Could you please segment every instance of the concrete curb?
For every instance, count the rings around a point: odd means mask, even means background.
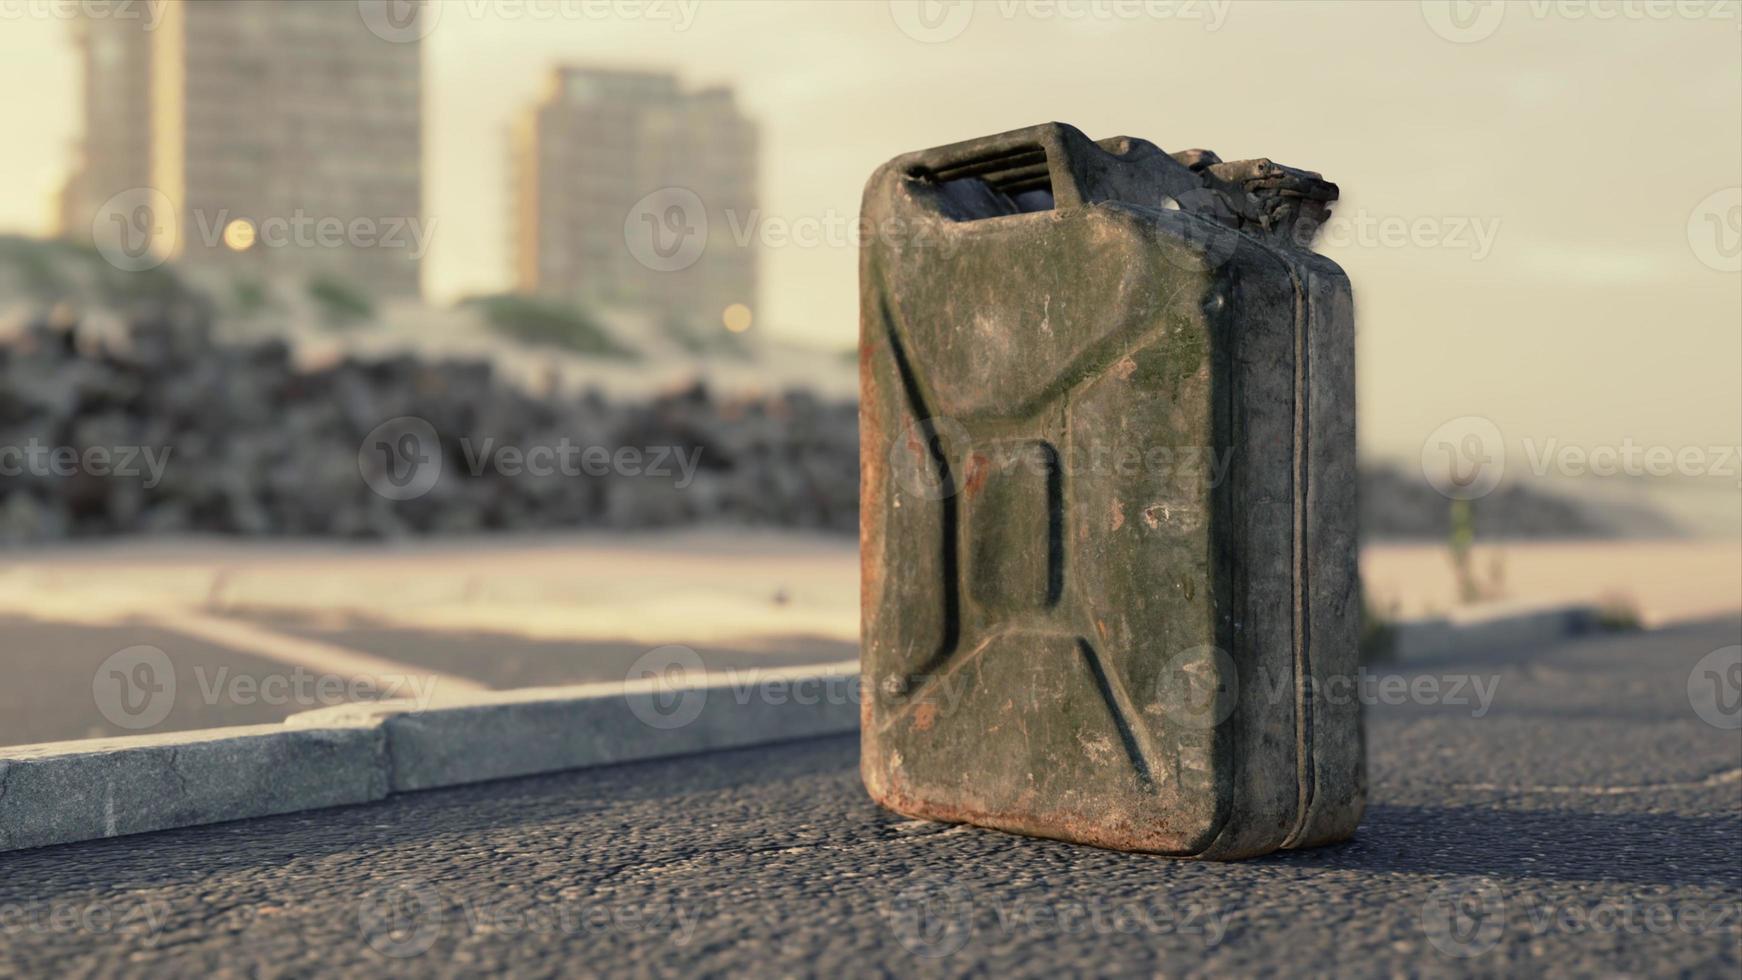
[[[859,723],[859,665],[852,661],[803,668],[729,672],[697,685],[671,689],[654,680],[486,693],[422,709],[409,703],[352,705],[304,713],[273,725],[0,748],[0,852],[380,800],[390,794],[855,731]],[[1391,662],[1400,663],[1506,647],[1548,643],[1595,630],[1599,612],[1589,605],[1520,606],[1508,604],[1397,624]]]
[[[700,684],[672,687],[649,681],[494,692],[431,708],[405,704],[354,705],[303,713],[273,725],[0,748],[0,852],[380,800],[394,793],[856,731],[859,721],[858,663],[846,662],[805,668],[730,672]]]
[[[1595,631],[1600,619],[1598,607],[1584,604],[1529,605],[1525,604],[1497,604],[1458,612],[1446,616],[1397,622],[1392,656],[1395,661],[1404,662],[1521,646],[1546,643]]]

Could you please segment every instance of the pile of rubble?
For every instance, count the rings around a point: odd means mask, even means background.
[[[197,533],[375,538],[428,534],[599,527],[640,528],[707,522],[853,531],[857,525],[858,434],[854,402],[826,402],[805,392],[721,399],[700,386],[631,403],[590,392],[533,392],[499,378],[488,363],[395,358],[300,365],[282,341],[238,345],[214,343],[207,316],[195,305],[142,315],[115,329],[37,318],[0,340],[0,544],[100,535]],[[408,467],[435,462],[437,476],[419,481]],[[433,435],[436,446],[404,441],[408,432]]]

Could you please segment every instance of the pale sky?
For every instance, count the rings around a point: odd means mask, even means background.
[[[1326,5],[1302,3],[986,2],[958,21],[946,5],[933,8],[942,40],[926,44],[900,28],[928,23],[884,2],[652,4],[643,18],[599,18],[596,5],[535,5],[449,0],[425,44],[427,215],[436,221],[425,287],[438,300],[507,286],[506,123],[556,61],[674,69],[690,84],[730,83],[763,130],[762,219],[845,229],[856,215],[861,186],[875,165],[900,152],[1057,119],[1095,136],[1136,135],[1170,150],[1207,146],[1229,159],[1260,155],[1322,172],[1343,187],[1339,224],[1324,247],[1356,283],[1363,449],[1413,459],[1430,431],[1454,416],[1485,415],[1508,435],[1575,444],[1735,445],[1742,440],[1742,274],[1733,271],[1742,243],[1742,25],[1735,0],[1667,7],[1704,17],[1653,17],[1660,7],[1616,2],[1518,3],[1460,33],[1444,9],[1407,2]],[[40,0],[0,0],[0,187],[0,232],[40,232],[76,134],[74,63],[64,24]],[[758,330],[816,345],[847,348],[856,336],[856,254],[850,245],[766,249]]]

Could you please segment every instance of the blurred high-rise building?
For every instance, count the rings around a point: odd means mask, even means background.
[[[758,129],[739,109],[729,88],[683,89],[674,74],[572,67],[554,69],[542,97],[517,118],[511,148],[515,272],[520,290],[573,299],[597,307],[645,311],[695,327],[743,329],[756,303],[758,267],[754,235],[757,216]]]
[[[195,269],[213,268],[266,278],[332,278],[380,295],[416,295],[420,261],[430,231],[422,212],[422,91],[420,46],[415,29],[372,31],[368,13],[416,18],[422,13],[415,4],[372,11],[356,2],[192,1],[164,5],[152,30],[141,18],[89,17],[76,21],[75,40],[82,59],[84,132],[77,164],[62,193],[62,235],[88,241],[109,234],[108,221],[124,225],[145,206],[165,201],[171,216],[148,214],[155,249]]]
[[[81,62],[83,132],[78,162],[61,195],[61,235],[89,239],[92,221],[102,203],[114,193],[150,185],[151,37],[139,21],[116,18],[84,18],[74,21],[74,38]]]

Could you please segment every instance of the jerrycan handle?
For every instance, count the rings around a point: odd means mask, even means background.
[[[1099,151],[1095,144],[1074,127],[1054,122],[934,148],[914,154],[906,172],[911,178],[940,183],[976,177],[1004,195],[1013,196],[1035,190],[1049,190],[1055,208],[1078,207],[1088,202],[1084,189],[1082,161],[1086,153]]]

